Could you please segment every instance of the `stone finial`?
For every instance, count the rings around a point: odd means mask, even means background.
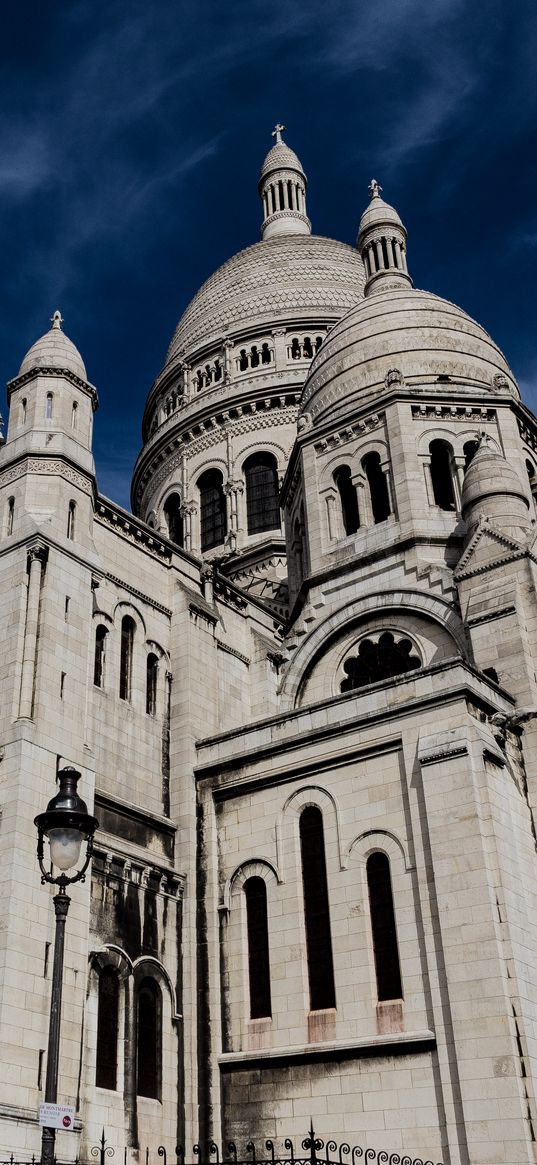
[[[368,188],[370,194],[370,198],[374,198],[379,197],[383,189],[374,177],[370,182]]]
[[[281,134],[286,128],[286,126],[278,122],[272,132],[271,136],[275,137],[277,143],[282,141]]]
[[[51,318],[52,330],[61,330],[61,327],[64,321],[60,311],[56,310]]]

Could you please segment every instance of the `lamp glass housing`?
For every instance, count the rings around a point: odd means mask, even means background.
[[[51,859],[53,865],[64,872],[73,868],[79,860],[83,836],[81,831],[77,829],[58,826],[49,830],[48,835]]]

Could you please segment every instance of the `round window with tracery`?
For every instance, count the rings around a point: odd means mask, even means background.
[[[421,667],[421,661],[411,640],[405,637],[397,639],[392,632],[386,631],[374,638],[368,637],[361,640],[357,653],[347,658],[343,664],[344,678],[341,683],[341,692],[345,692],[403,674]]]

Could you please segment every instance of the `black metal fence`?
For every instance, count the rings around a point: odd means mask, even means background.
[[[363,1165],[442,1165],[442,1163],[382,1149],[352,1147],[347,1143],[320,1139],[311,1128],[308,1135],[301,1141],[297,1151],[290,1137],[278,1142],[268,1139],[263,1142],[249,1140],[242,1150],[233,1140],[222,1146],[213,1141],[194,1144],[190,1153],[180,1144],[171,1152],[161,1145],[155,1150],[126,1148],[117,1151],[107,1141],[104,1130],[99,1143],[90,1150],[90,1160],[62,1161],[61,1157],[55,1159],[55,1165]],[[30,1159],[21,1160],[13,1155],[0,1158],[0,1165],[40,1165],[40,1158],[34,1156]]]

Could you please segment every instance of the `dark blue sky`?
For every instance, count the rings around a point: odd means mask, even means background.
[[[258,172],[276,119],[288,125],[286,140],[298,153],[309,177],[308,208],[315,232],[353,243],[372,175],[382,182],[385,198],[397,206],[409,231],[409,264],[415,283],[456,301],[486,326],[509,357],[528,404],[537,409],[537,359],[534,343],[537,212],[536,208],[537,4],[532,0],[357,0],[66,0],[50,3],[20,1],[3,12],[0,81],[0,251],[4,265],[0,328],[2,381],[15,376],[27,347],[46,330],[54,308],[61,308],[67,333],[79,347],[101,399],[94,435],[100,491],[128,506],[130,474],[139,447],[142,407],[182,310],[201,283],[225,258],[259,238]]]

